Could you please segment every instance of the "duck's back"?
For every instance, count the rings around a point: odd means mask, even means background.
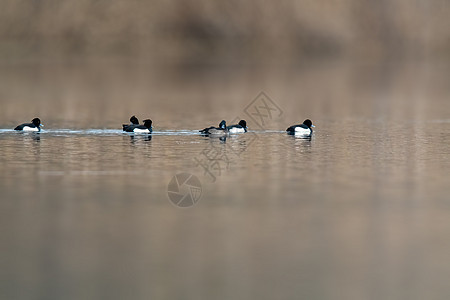
[[[210,133],[209,131],[213,129],[215,129],[215,128],[214,126],[210,126],[212,127],[204,128],[205,129],[198,131],[201,133],[206,134]]]
[[[14,128],[14,130],[23,131],[39,131],[39,128],[37,127],[32,123],[25,123],[20,125],[19,125]]]

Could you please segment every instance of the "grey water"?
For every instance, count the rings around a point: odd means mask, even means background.
[[[450,275],[450,88],[446,82],[450,69],[444,65],[394,66],[386,67],[344,64],[262,72],[248,70],[230,74],[200,73],[184,81],[165,73],[158,77],[138,66],[99,66],[91,73],[92,66],[54,66],[48,69],[32,65],[4,68],[0,75],[3,79],[0,142],[0,239],[0,281],[1,299],[446,299],[450,293],[448,282]],[[196,188],[192,205],[178,206],[169,197],[172,179],[182,173],[194,175],[200,183]],[[249,132],[221,139],[202,136],[196,130],[236,118],[248,120]],[[152,135],[123,133],[120,128],[132,114],[153,119],[155,130]],[[311,140],[286,135],[284,129],[310,117],[316,127]],[[45,125],[42,133],[19,133],[10,129],[39,115]],[[263,117],[251,113],[261,90],[276,106],[270,117],[266,110]],[[194,192],[185,186],[179,189],[180,194]]]

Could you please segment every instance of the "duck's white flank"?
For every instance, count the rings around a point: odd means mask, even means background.
[[[299,127],[295,127],[295,134],[304,135],[310,135],[311,133],[311,129],[307,128],[305,128],[298,126]]]
[[[233,127],[229,129],[229,133],[245,133],[245,129],[243,128],[241,128]]]
[[[23,131],[34,132],[40,131],[39,130],[39,128],[35,127],[24,126],[23,129]]]
[[[148,129],[143,129],[135,128],[133,131],[133,132],[138,133],[148,133],[151,131]]]

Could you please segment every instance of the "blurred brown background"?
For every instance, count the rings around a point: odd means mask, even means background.
[[[450,207],[449,203],[450,137],[450,1],[387,0],[297,1],[226,1],[192,0],[182,1],[2,0],[0,4],[0,193],[0,244],[0,299],[403,299],[407,300],[448,299],[450,271]],[[249,145],[247,133],[224,142],[199,136],[197,130],[221,121],[246,118],[251,132],[259,129],[243,110],[263,90],[284,113],[258,132],[258,139]],[[190,172],[202,177],[203,197],[194,208],[177,209],[167,198],[167,185],[178,172]],[[240,157],[234,156],[216,183],[210,183],[193,160],[212,145],[225,150],[247,148]],[[139,119],[152,118],[154,126],[153,140],[122,134],[121,127],[134,113]],[[286,136],[284,129],[309,117],[316,126],[312,141]],[[39,116],[46,126],[40,135],[13,133],[14,126]],[[116,129],[110,133],[76,133],[72,129],[105,129]],[[189,135],[168,134],[168,130],[177,132],[188,129]]]
[[[153,62],[190,65],[232,63],[300,62],[305,58],[348,57],[362,59],[403,58],[407,57],[416,59],[444,57],[448,60],[450,47],[450,3],[442,0],[422,1],[399,0],[393,1],[346,0],[340,1],[227,1],[215,2],[206,0],[170,1],[157,0],[149,1],[121,1],[117,0],[101,1],[84,0],[72,1],[44,0],[40,1],[18,0],[3,0],[0,12],[0,60],[40,58],[53,60],[79,56],[102,57],[108,56],[145,59]]]
[[[342,119],[348,117],[391,115],[393,119],[402,118],[404,110],[412,107],[421,114],[413,118],[437,117],[423,109],[437,107],[438,113],[445,111],[447,92],[445,79],[450,72],[446,66],[450,56],[449,1],[367,1],[229,1],[213,2],[205,0],[171,1],[91,1],[38,1],[4,0],[0,12],[0,125],[4,128],[14,127],[17,122],[39,116],[49,128],[115,128],[133,114],[142,113],[141,118],[152,118],[156,127],[199,129],[223,119],[231,120],[241,115],[244,108],[263,89],[285,110],[284,123],[273,125],[277,130],[305,117]],[[435,98],[437,106],[425,104]]]

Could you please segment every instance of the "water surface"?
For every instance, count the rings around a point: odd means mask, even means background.
[[[95,89],[80,75],[93,74],[76,68],[67,73],[72,80],[58,78],[68,92],[59,85],[50,84],[62,70],[35,71],[43,76],[35,82],[18,68],[16,80],[33,89],[26,91],[5,84],[0,135],[1,247],[1,289],[3,299],[416,299],[445,299],[450,293],[448,282],[450,275],[450,209],[449,196],[450,144],[449,89],[441,80],[448,68],[401,66],[384,70],[368,67],[334,67],[285,72],[266,72],[255,79],[245,72],[230,76],[205,77],[163,84],[150,106],[142,96],[158,82],[126,67],[124,76],[114,72],[99,78]],[[201,199],[191,208],[179,208],[168,199],[168,184],[175,175],[183,172],[195,175],[201,181]],[[281,116],[272,116],[262,128],[246,115],[245,108],[263,88],[282,111]],[[199,135],[196,130],[234,117],[247,119],[251,132],[224,139],[210,138]],[[151,136],[127,134],[117,129],[132,114],[154,119],[155,132]],[[41,111],[46,128],[40,134],[26,134],[11,131],[18,119],[26,121]],[[317,127],[311,140],[286,135],[283,129],[310,116]],[[110,89],[112,108],[88,102]],[[26,99],[33,97],[42,100],[39,105],[32,104],[25,110]],[[114,92],[119,90],[131,99],[125,105]],[[119,77],[125,81],[120,89],[115,84]],[[216,108],[224,99],[233,104]],[[130,74],[141,81],[126,81]],[[198,161],[211,165],[206,170]],[[243,78],[252,84],[244,88]],[[19,99],[16,105],[6,100]],[[39,110],[41,104],[51,108]]]

